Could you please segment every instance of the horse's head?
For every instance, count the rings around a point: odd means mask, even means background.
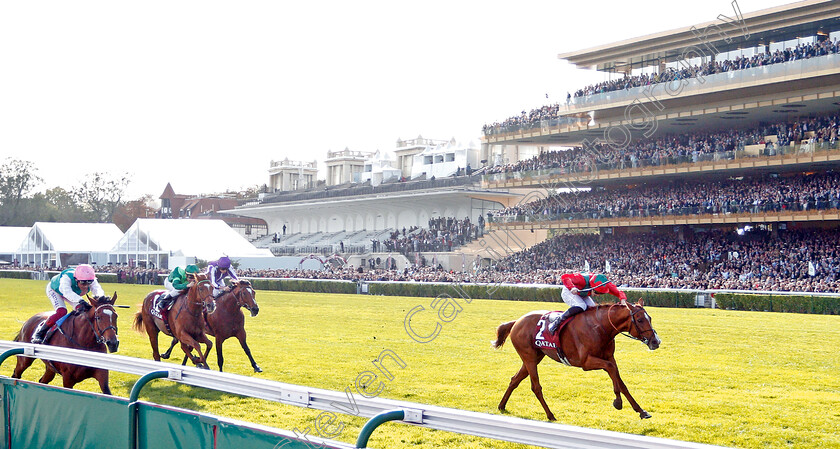
[[[201,304],[207,314],[212,314],[215,310],[216,304],[213,295],[213,288],[210,282],[207,278],[206,274],[197,274],[193,286],[189,289],[194,293],[195,297],[191,299]]]
[[[643,300],[641,299],[635,304],[627,304],[630,311],[630,328],[629,332],[631,336],[641,341],[652,350],[656,349],[661,345],[661,340],[658,336],[652,325],[652,320],[643,307]]]
[[[117,296],[116,291],[112,297],[102,296],[98,297],[88,298],[92,306],[91,309],[86,312],[88,319],[92,324],[93,330],[97,343],[106,345],[108,351],[112,353],[118,350],[119,344],[117,322],[118,317],[114,307]]]
[[[243,307],[250,311],[252,317],[256,317],[259,312],[259,307],[255,299],[255,292],[250,281],[246,280],[234,281],[232,291],[239,307]]]

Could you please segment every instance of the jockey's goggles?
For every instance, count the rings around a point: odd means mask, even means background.
[[[93,280],[78,280],[77,282],[82,285],[88,285],[92,284]]]

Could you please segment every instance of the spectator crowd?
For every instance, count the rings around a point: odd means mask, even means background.
[[[760,52],[752,56],[739,56],[734,59],[714,60],[691,66],[681,60],[676,68],[670,67],[662,72],[645,73],[636,75],[626,75],[622,78],[606,81],[588,86],[567,94],[567,104],[580,98],[585,98],[598,94],[694,78],[716,74],[812,58],[840,52],[840,43],[826,39],[815,43],[802,44],[781,50]],[[522,128],[530,128],[537,125],[542,121],[560,118],[560,104],[554,104],[540,107],[529,112],[522,111],[521,114],[483,127],[484,134],[492,134]]]
[[[451,217],[438,217],[429,220],[429,226],[426,230],[418,227],[412,227],[408,231],[404,228],[393,232],[388,239],[373,243],[374,252],[398,252],[405,255],[420,252],[449,252],[478,238],[482,235],[484,226],[484,218],[480,216],[478,225],[472,223],[468,216],[463,221]]]
[[[606,170],[691,163],[716,159],[734,159],[736,150],[742,150],[748,145],[763,145],[763,155],[772,156],[780,153],[781,149],[793,143],[808,142],[807,150],[825,149],[836,146],[840,116],[835,113],[770,124],[745,130],[731,130],[667,135],[659,138],[639,139],[619,148],[613,148],[603,143],[597,143],[585,148],[579,147],[568,150],[544,152],[532,158],[509,164],[499,165],[486,169],[485,174],[510,173],[539,170],[556,170],[561,174],[591,172],[597,170]]]
[[[711,181],[674,181],[670,183],[616,188],[608,190],[573,191],[555,194],[532,202],[492,212],[490,217],[495,221],[518,221],[590,219],[625,217],[645,217],[667,215],[725,214],[734,213],[752,213],[840,209],[840,172],[826,172],[817,174],[800,174],[789,176],[760,176]]]

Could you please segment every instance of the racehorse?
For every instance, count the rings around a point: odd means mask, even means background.
[[[117,351],[119,344],[117,326],[117,314],[114,307],[117,296],[116,292],[112,297],[87,298],[91,306],[85,311],[74,311],[68,314],[56,331],[49,331],[42,344],[104,353]],[[60,362],[45,360],[46,370],[39,382],[44,384],[51,382],[57,374],[61,374],[64,388],[71,388],[82,380],[93,378],[98,381],[102,393],[110,395],[109,378],[109,370],[100,369]],[[41,312],[26,320],[14,341],[29,343],[35,330],[39,324],[50,316],[52,312]],[[12,378],[20,378],[25,370],[34,362],[34,358],[19,356]]]
[[[231,282],[231,290],[220,296],[216,300],[216,312],[205,316],[206,322],[206,333],[215,337],[219,370],[223,372],[223,365],[224,361],[222,347],[225,340],[231,337],[236,337],[239,341],[241,346],[248,357],[255,372],[262,372],[261,368],[257,365],[246,342],[246,332],[244,327],[245,317],[240,308],[248,309],[252,317],[258,316],[259,308],[255,300],[255,292],[249,280],[240,280]],[[168,359],[178,340],[174,338],[170,347],[165,353],[161,354],[161,358]],[[186,363],[187,357],[185,356],[182,364]]]
[[[617,409],[622,409],[622,393],[642,419],[651,418],[650,414],[641,408],[630,394],[619,373],[614,356],[615,338],[619,333],[628,332],[630,337],[639,340],[653,350],[658,348],[661,341],[652,326],[651,319],[643,307],[641,298],[636,305],[622,303],[593,307],[579,314],[560,330],[560,348],[569,365],[579,367],[586,371],[598,369],[604,369],[611,378],[616,398],[612,405]],[[537,370],[537,366],[546,355],[558,362],[562,362],[557,350],[537,342],[548,323],[542,318],[547,311],[531,312],[516,320],[501,324],[497,329],[497,339],[492,343],[495,348],[500,348],[509,336],[513,345],[523,362],[522,366],[512,379],[498,407],[503,412],[512,392],[526,377],[530,376],[532,390],[544,409],[548,420],[554,421],[555,417],[544,400]]]
[[[162,332],[167,335],[177,338],[181,343],[181,348],[198,367],[210,369],[206,361],[206,357],[212,347],[212,343],[205,334],[203,313],[212,314],[215,309],[215,302],[212,294],[213,288],[205,274],[199,274],[189,285],[187,292],[178,296],[170,308],[163,313],[167,314],[168,325],[161,319],[153,316],[151,312],[155,299],[162,291],[153,291],[146,296],[139,311],[135,313],[134,329],[148,335],[152,349],[154,361],[161,361],[158,345],[158,333]],[[200,343],[204,343],[207,347],[206,352],[202,353]],[[192,354],[192,349],[196,349],[197,355]]]

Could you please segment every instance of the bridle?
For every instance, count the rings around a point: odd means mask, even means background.
[[[236,286],[231,290],[231,294],[233,295],[236,300],[239,307],[243,307],[250,311],[251,307],[242,300],[241,295],[244,293],[243,290],[247,290],[250,286],[250,283],[246,286],[240,282],[236,284]]]
[[[91,327],[93,331],[97,344],[104,344],[105,340],[104,333],[110,329],[113,329],[116,337],[118,333],[118,330],[116,326],[112,324],[105,328],[106,329],[99,330],[99,325],[101,318],[99,315],[100,309],[107,308],[111,310],[116,317],[116,312],[114,308],[111,304],[104,304],[97,307],[94,312],[94,317],[95,323],[88,318],[87,320]]]
[[[201,315],[205,311],[207,307],[204,299],[200,299],[196,301],[192,301],[189,297],[189,293],[187,293],[184,301],[179,308],[175,319],[177,319],[186,304],[202,307],[196,312],[194,313],[191,312],[192,315],[197,317]],[[196,289],[196,296],[198,296],[198,288],[201,284],[206,283],[210,283],[210,281],[206,279],[199,281],[190,289]],[[212,297],[212,292],[209,296]]]
[[[609,322],[614,329],[623,335],[629,338],[640,341],[644,344],[647,345],[651,338],[654,336],[655,332],[652,327],[645,332],[650,332],[650,337],[645,337],[644,332],[640,330],[638,326],[635,322],[634,316],[640,312],[644,312],[642,306],[635,310],[628,305],[626,302],[622,305],[630,311],[631,330],[634,326],[637,332],[642,338],[635,337],[629,332],[621,332],[618,328],[612,321],[610,313],[613,309],[613,307],[618,306],[623,304],[614,304],[610,306],[607,313]]]

